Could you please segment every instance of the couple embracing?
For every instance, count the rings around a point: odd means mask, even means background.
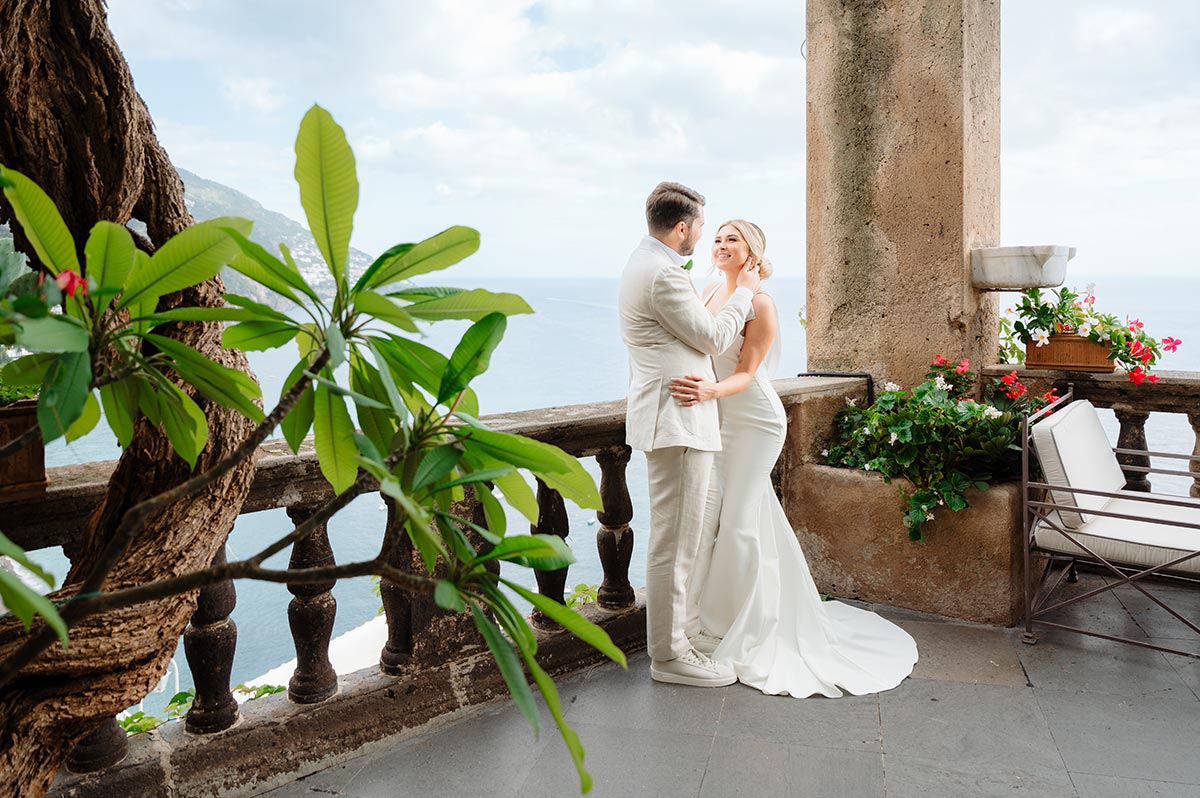
[[[836,697],[891,690],[909,674],[917,658],[915,643],[905,631],[872,613],[834,601],[822,601],[769,477],[783,446],[787,417],[770,380],[780,353],[780,328],[774,303],[761,284],[772,273],[761,228],[737,219],[720,225],[712,242],[713,264],[722,277],[698,296],[685,265],[699,242],[704,221],[704,197],[686,186],[665,181],[655,188],[646,201],[647,235],[630,257],[621,278],[619,300],[621,331],[630,355],[626,443],[646,453],[651,517],[646,576],[647,627],[652,679],[691,686],[725,686],[737,680],[771,694]]]

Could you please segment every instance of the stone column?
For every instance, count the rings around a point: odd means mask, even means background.
[[[809,370],[870,372],[877,381],[891,380],[908,387],[921,381],[934,355],[970,359],[973,370],[996,361],[998,299],[971,288],[969,249],[999,244],[1000,3],[996,0],[807,0],[807,349]]]

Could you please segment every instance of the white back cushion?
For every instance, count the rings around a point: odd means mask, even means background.
[[[1033,426],[1032,441],[1047,483],[1092,490],[1115,492],[1123,489],[1126,481],[1101,425],[1094,406],[1088,400],[1076,400]],[[1052,491],[1053,501],[1058,504],[1077,507],[1083,510],[1100,510],[1112,500],[1099,496]],[[1064,526],[1076,530],[1091,518],[1077,513],[1061,511],[1060,515]]]

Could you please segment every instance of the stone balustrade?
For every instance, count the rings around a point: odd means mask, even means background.
[[[402,734],[441,714],[507,694],[487,652],[473,640],[470,626],[384,581],[380,591],[389,627],[377,670],[339,676],[332,669],[328,653],[336,606],[329,583],[292,585],[288,617],[298,661],[286,693],[239,706],[230,694],[230,677],[238,632],[231,618],[236,599],[233,583],[204,588],[183,641],[197,695],[184,724],[169,724],[127,742],[113,720],[78,747],[53,794],[83,796],[119,793],[129,784],[150,795],[169,780],[171,795],[218,794],[230,785],[267,782],[314,767],[324,759],[381,738]],[[581,610],[606,629],[617,644],[630,651],[644,646],[644,612],[628,576],[636,531],[625,471],[633,453],[625,444],[623,400],[492,415],[484,419],[492,428],[552,443],[581,458],[597,459],[602,501],[596,543],[603,574],[597,603]],[[87,517],[101,500],[115,461],[50,468],[48,493],[40,500],[6,505],[5,533],[29,551],[61,545],[69,557],[78,545]],[[280,440],[263,444],[243,514],[283,507],[297,524],[333,495],[321,474],[310,441],[295,455]],[[863,379],[804,378],[775,381],[793,424],[781,464],[794,452],[813,450],[813,436],[830,428],[832,413],[866,388]],[[598,653],[535,615],[540,659],[552,674],[562,674],[600,660]],[[571,530],[561,495],[540,483],[536,491],[541,517],[535,531],[567,537]],[[290,568],[333,564],[333,555],[324,527],[292,548]],[[562,603],[569,573],[565,570],[537,573],[538,591]],[[212,773],[212,762],[222,762],[221,773]],[[409,555],[399,551],[397,565]]]

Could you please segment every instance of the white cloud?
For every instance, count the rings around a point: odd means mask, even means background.
[[[236,110],[248,110],[265,113],[276,111],[283,107],[285,101],[283,95],[277,91],[269,78],[229,77],[222,82],[222,91],[227,102]]]
[[[1155,16],[1145,9],[1112,7],[1084,7],[1078,12],[1075,39],[1077,45],[1084,48],[1094,46],[1115,47],[1146,44],[1152,41],[1155,35]]]

